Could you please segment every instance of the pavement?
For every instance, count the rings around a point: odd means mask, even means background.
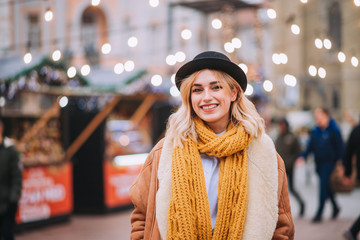
[[[295,187],[306,202],[306,206],[305,215],[301,218],[298,217],[299,207],[291,194],[290,199],[295,226],[295,240],[343,240],[342,233],[349,228],[353,222],[360,214],[360,188],[357,188],[350,193],[346,193],[337,194],[336,198],[341,208],[340,214],[336,220],[331,220],[331,207],[330,202],[326,203],[323,216],[323,222],[315,224],[310,222],[316,211],[318,200],[318,181],[313,169],[314,169],[312,162],[306,164],[302,164],[296,167],[295,174]],[[131,209],[127,209],[118,212],[101,215],[75,215],[71,216],[70,221],[37,229],[30,230],[16,234],[16,240],[45,240],[49,239],[54,240],[115,240],[130,239],[130,228],[131,230],[130,219]]]

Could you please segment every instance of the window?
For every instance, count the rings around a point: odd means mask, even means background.
[[[39,16],[35,14],[29,14],[27,18],[27,38],[28,50],[32,49],[32,50],[36,49],[35,50],[40,48],[40,31]]]
[[[330,36],[332,43],[333,41],[333,49],[336,50],[340,50],[342,46],[342,21],[341,16],[340,7],[338,2],[334,2],[330,7],[328,13],[328,21],[329,27],[328,25],[329,33],[329,38]]]

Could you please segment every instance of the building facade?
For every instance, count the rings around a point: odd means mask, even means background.
[[[274,100],[280,108],[291,109],[307,109],[311,110],[318,106],[327,106],[338,119],[342,119],[344,111],[349,111],[357,120],[360,114],[360,88],[358,59],[360,58],[360,49],[357,40],[360,35],[359,21],[360,17],[359,8],[356,4],[357,1],[320,0],[296,1],[276,0],[271,4],[278,14],[276,19],[272,20],[271,27],[273,52],[285,52],[288,57],[288,64],[273,65],[270,78],[277,84],[274,91],[278,90],[281,97]],[[298,81],[296,94],[292,88],[283,84],[283,79],[286,74],[292,74]],[[290,31],[293,24],[299,26],[300,32],[297,36]],[[291,99],[295,97],[297,101],[291,102],[282,102],[287,95]]]
[[[141,69],[147,69],[149,78],[156,73],[168,82],[173,73],[186,61],[191,60],[198,52],[209,49],[225,52],[224,46],[235,38],[241,39],[241,47],[227,50],[233,61],[245,64],[249,81],[254,91],[246,94],[259,97],[272,107],[271,115],[283,114],[295,110],[311,110],[317,106],[328,106],[340,119],[343,110],[349,110],[355,117],[360,115],[359,67],[355,64],[360,55],[360,49],[357,42],[360,32],[358,24],[360,15],[359,9],[352,0],[311,0],[237,1],[233,0],[221,1],[165,1],[87,0],[27,0],[8,0],[2,2],[0,8],[0,55],[1,67],[0,80],[7,79],[33,64],[45,56],[52,58],[56,50],[69,66],[74,66],[79,74],[84,64],[89,67],[85,77],[99,85],[122,80],[122,75]],[[316,37],[324,44],[325,39],[329,39],[332,46],[328,49],[324,46],[318,49],[315,45]],[[274,53],[286,55],[286,63],[274,63]],[[300,30],[300,34],[294,34],[290,31],[294,23]],[[48,21],[43,18],[50,9],[52,13],[52,19]],[[31,53],[31,61],[24,63],[25,53]],[[343,62],[339,61],[339,51],[347,57]],[[269,17],[269,9],[275,10],[276,18]],[[222,26],[218,28],[213,24],[216,19],[220,20]],[[272,86],[264,90],[265,79]],[[308,72],[310,67],[315,68],[316,74]]]

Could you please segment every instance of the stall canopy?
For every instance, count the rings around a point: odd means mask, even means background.
[[[235,9],[256,8],[260,6],[256,3],[259,3],[259,1],[251,1],[229,0],[202,0],[200,1],[181,1],[172,3],[173,6],[181,6],[191,8],[197,10],[206,14],[210,14],[216,12],[222,11],[225,6],[229,6]]]
[[[98,67],[92,68],[88,76],[84,76],[77,72],[71,79],[67,75],[68,65],[63,61],[56,62],[46,57],[40,58],[35,56],[33,60],[36,63],[32,65],[25,65],[21,59],[17,58],[9,58],[5,60],[0,60],[0,93],[11,99],[11,94],[19,90],[28,90],[37,92],[41,92],[58,95],[90,95],[113,94],[132,94],[136,91],[146,90],[146,83],[144,78],[147,74],[147,69],[142,69],[131,72],[125,72],[119,75],[115,74],[112,69],[106,69]]]

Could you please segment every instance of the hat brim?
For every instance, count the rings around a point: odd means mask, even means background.
[[[244,92],[247,87],[247,78],[245,74],[240,67],[232,62],[217,58],[203,58],[199,59],[193,60],[183,65],[177,72],[175,78],[175,82],[178,89],[180,90],[181,85],[183,80],[195,72],[205,69],[212,69],[222,71],[228,74],[237,81]]]

